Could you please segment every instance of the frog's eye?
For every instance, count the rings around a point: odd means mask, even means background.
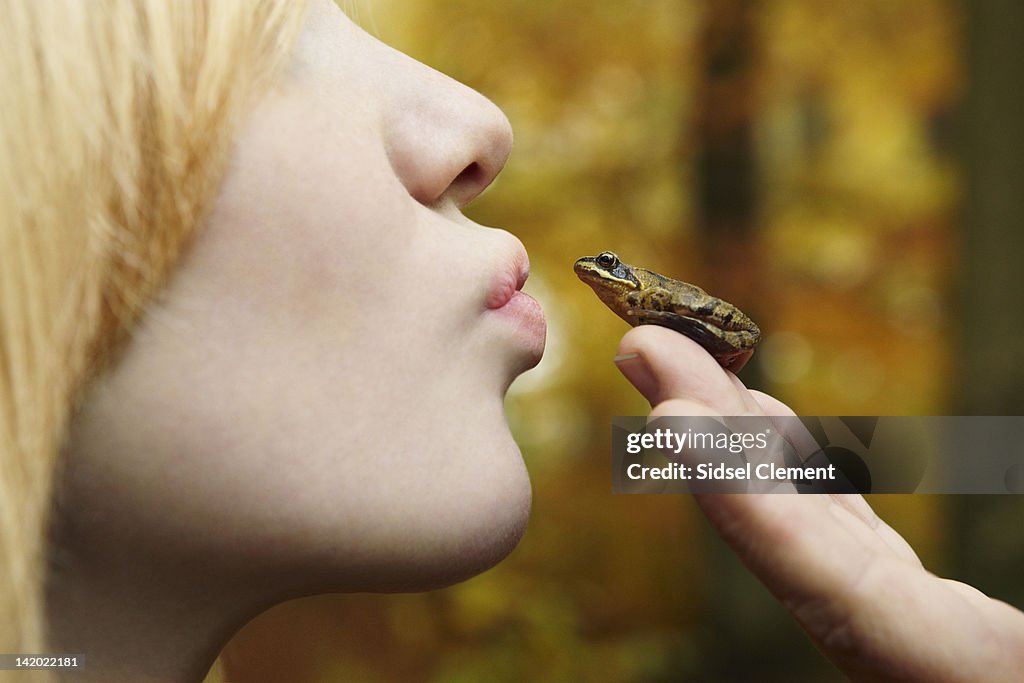
[[[619,262],[617,255],[612,252],[603,252],[596,258],[596,262],[601,268],[611,269],[615,268]]]

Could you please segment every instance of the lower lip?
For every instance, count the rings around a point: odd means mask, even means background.
[[[541,360],[545,345],[546,333],[546,322],[543,311],[539,303],[530,296],[520,291],[516,291],[505,305],[499,308],[495,312],[508,317],[516,326],[517,337],[522,341],[533,360],[531,367]]]

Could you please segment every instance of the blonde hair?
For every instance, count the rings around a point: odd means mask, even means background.
[[[47,550],[45,541],[57,455],[77,397],[110,364],[146,305],[162,285],[208,209],[222,179],[235,128],[246,107],[281,67],[302,22],[305,4],[287,0],[0,0],[0,393],[0,652],[46,652],[43,588]]]

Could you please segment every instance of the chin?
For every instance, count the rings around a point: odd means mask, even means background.
[[[458,433],[458,443],[444,449],[434,442],[432,450],[444,457],[419,460],[421,466],[404,471],[410,475],[399,487],[382,482],[368,483],[363,488],[370,493],[364,502],[342,515],[321,517],[312,538],[321,540],[315,544],[306,543],[300,568],[293,566],[289,574],[301,584],[299,590],[305,594],[332,592],[414,592],[444,587],[467,579],[496,565],[514,550],[526,530],[532,499],[530,482],[520,451],[504,423],[499,430],[494,423],[481,419],[472,424],[491,424],[492,430],[480,429],[478,434]],[[400,458],[408,462],[418,460],[414,450]],[[378,486],[383,486],[388,494],[380,497]]]
[[[437,558],[420,558],[425,560],[406,567],[406,571],[388,581],[380,582],[367,590],[380,593],[418,592],[444,588],[472,578],[495,566],[503,560],[515,549],[525,532],[529,510],[529,501],[518,515],[501,526],[490,525],[485,534],[477,538],[463,537],[453,544],[449,553]]]
[[[415,538],[410,538],[410,552],[405,580],[389,586],[381,586],[378,590],[390,592],[427,590],[444,587],[470,578],[498,564],[514,550],[525,533],[531,508],[532,494],[529,479],[519,451],[513,442],[514,456],[494,453],[476,454],[479,458],[490,459],[497,455],[505,463],[489,476],[481,475],[465,485],[453,485],[446,503],[428,516],[428,525],[419,524]]]

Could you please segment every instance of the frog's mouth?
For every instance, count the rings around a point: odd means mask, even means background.
[[[640,289],[639,283],[631,278],[627,279],[614,278],[599,270],[589,270],[584,266],[575,268],[580,280],[589,285],[600,300],[611,310],[632,325],[637,324],[625,314],[623,302],[629,293]]]

